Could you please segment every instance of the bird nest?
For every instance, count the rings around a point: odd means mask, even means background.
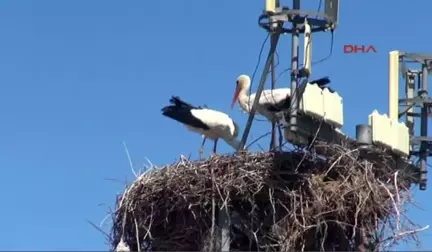
[[[204,161],[190,161],[183,158],[174,164],[151,170],[139,176],[117,201],[117,209],[113,215],[114,223],[109,242],[114,250],[119,243],[126,244],[133,251],[207,251],[220,249],[222,233],[220,224],[222,209],[228,209],[231,226],[230,230],[231,250],[246,251],[286,251],[290,250],[315,251],[334,251],[375,250],[402,240],[413,238],[420,229],[404,217],[404,210],[409,200],[410,174],[407,169],[396,171],[394,158],[377,149],[366,160],[360,150],[340,146],[317,143],[315,148],[323,156],[296,151],[280,153],[239,153],[234,155],[214,156]]]

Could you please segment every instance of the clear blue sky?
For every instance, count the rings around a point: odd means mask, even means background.
[[[0,166],[2,170],[0,194],[3,203],[0,209],[0,221],[3,231],[0,236],[0,250],[106,250],[105,238],[85,220],[99,224],[106,215],[107,207],[98,204],[113,205],[116,194],[124,191],[123,181],[134,178],[121,142],[126,141],[136,170],[142,167],[148,157],[157,166],[173,162],[180,154],[197,156],[201,137],[188,131],[180,125],[161,116],[160,109],[167,104],[171,95],[178,95],[190,102],[229,112],[243,130],[247,117],[237,109],[229,111],[236,78],[243,73],[251,75],[255,66],[259,49],[266,34],[256,23],[263,6],[263,1],[238,0],[202,1],[195,0],[181,1],[64,1],[46,0],[35,1],[1,0],[0,5]],[[335,33],[333,56],[329,60],[314,67],[313,79],[329,75],[332,80],[332,86],[343,95],[345,107],[345,132],[353,137],[355,124],[366,123],[368,114],[374,109],[387,112],[387,52],[398,48],[405,51],[427,52],[431,50],[429,37],[425,34],[432,6],[432,1],[369,0],[365,1],[342,1],[340,12],[340,25]],[[412,210],[410,214],[420,224],[432,224],[430,213],[430,191],[416,193],[415,198],[425,210]],[[313,58],[318,60],[328,55],[330,47],[330,34],[316,34],[314,38]],[[378,50],[376,54],[343,55],[343,44],[371,44]],[[281,59],[280,71],[288,66],[290,39],[287,35],[281,41],[279,52]],[[254,123],[252,136],[257,137],[270,129],[268,122]],[[432,249],[429,231],[422,235],[423,249]],[[316,10],[318,1],[306,1],[309,9]],[[287,86],[289,76],[285,75],[277,86]],[[224,153],[232,150],[221,142],[219,150]],[[108,220],[103,229],[108,230],[111,224]],[[262,145],[267,148],[267,139]]]

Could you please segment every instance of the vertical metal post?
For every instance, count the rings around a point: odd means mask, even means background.
[[[275,74],[276,76],[275,67],[275,56],[273,53],[271,61],[271,89],[274,89],[276,84],[276,79]],[[270,151],[275,149],[276,143],[276,123],[272,121],[271,140],[270,147]],[[278,29],[279,24],[274,21],[276,20],[272,17],[270,17],[271,23],[271,31],[272,33],[270,39],[272,44],[275,38],[274,35],[274,32],[277,32],[277,27]],[[279,0],[275,0],[275,6],[274,4],[275,9],[280,7],[280,2]]]
[[[406,80],[406,95],[407,99],[413,99],[414,97],[415,83],[415,75],[412,73],[408,71],[407,73]],[[406,115],[406,124],[409,129],[410,135],[411,136],[415,135],[414,134],[414,117],[410,115]],[[408,109],[407,113],[414,113],[414,105],[412,108]],[[408,106],[412,106],[413,104],[412,102],[407,104]]]
[[[276,141],[276,123],[274,122],[272,122],[271,139],[270,150],[271,150],[275,149]],[[274,89],[275,87],[275,67],[274,54],[272,55],[271,64],[271,89]],[[270,38],[271,39],[271,43],[273,43],[274,37],[273,33]]]
[[[220,231],[221,245],[220,247],[222,252],[229,252],[230,250],[230,242],[231,244],[230,235],[230,222],[229,213],[227,207],[223,207],[223,208],[218,210],[218,226],[220,227]]]
[[[427,165],[428,151],[429,153],[428,146],[428,141],[422,141],[420,148],[420,181],[419,186],[420,190],[426,190],[427,174]],[[427,137],[428,133],[427,126],[428,128],[428,110],[429,104],[423,102],[423,106],[421,109],[421,122],[420,129],[422,137]],[[422,85],[421,89],[424,101],[428,100],[428,72],[427,68],[424,63],[422,66]]]
[[[269,53],[267,57],[266,64],[265,64],[258,88],[256,94],[252,108],[249,114],[248,120],[241,141],[239,151],[243,150],[249,134],[250,130],[256,111],[259,100],[262,92],[264,88],[264,86],[269,70],[270,70],[271,58],[274,53],[276,49],[277,45],[280,36],[280,32],[279,30],[275,32],[273,42],[272,40],[271,45]]]
[[[291,75],[291,93],[290,116],[290,131],[295,134],[297,131],[297,119],[299,100],[299,95],[297,91],[298,66],[299,46],[299,33],[296,22],[293,22],[292,25],[293,30],[292,34],[291,65],[292,72]],[[300,0],[293,0],[293,10],[300,10]]]
[[[389,85],[388,94],[388,115],[391,120],[398,120],[398,114],[399,86],[399,51],[392,51],[390,52],[389,53],[389,60],[388,75],[389,73],[388,82],[388,87]]]

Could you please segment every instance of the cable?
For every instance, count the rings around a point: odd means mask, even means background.
[[[312,40],[310,39],[309,38],[308,44],[306,46],[306,52],[307,50],[311,45]],[[273,89],[271,89],[271,93],[270,95],[273,99],[273,101],[276,101],[276,98],[275,100]],[[275,83],[275,84],[277,83],[277,79],[281,76],[280,75],[276,78]],[[308,60],[307,58],[305,64],[307,65],[308,61],[307,60]],[[298,84],[300,81],[300,79],[297,79]],[[267,99],[266,93],[264,93],[264,95],[266,98]],[[312,33],[310,33],[309,35],[310,37]],[[295,93],[290,96],[293,97],[291,96],[295,94]],[[291,69],[290,67],[289,69]]]
[[[260,63],[263,50],[264,46],[267,41],[269,37],[270,33],[269,32],[261,47],[258,59],[258,61],[253,74],[249,91],[249,105],[250,103],[250,98],[253,82],[255,75]],[[332,27],[331,32],[331,42],[329,55],[318,61],[312,62],[312,66],[323,62],[329,59],[332,55],[334,43],[334,30]],[[278,79],[286,72],[290,70],[291,70],[291,68],[287,68],[279,74],[275,81],[275,85],[276,84]],[[317,12],[319,12],[322,6],[322,0],[320,0],[318,5]],[[279,64],[279,56],[276,50],[276,54],[278,61],[277,65],[276,63],[275,65],[275,69]],[[310,45],[312,40],[310,38],[308,45],[305,46],[307,50]],[[271,97],[275,100],[274,94],[273,93],[273,89],[271,89]],[[264,121],[266,120],[261,120],[254,118],[254,120],[260,121]],[[259,138],[258,139],[264,137],[269,134],[265,134]],[[300,78],[298,78],[296,82],[300,83]],[[296,93],[292,93],[291,96],[296,95]],[[267,93],[264,93],[265,98],[266,97]],[[294,90],[297,92],[298,90],[299,89]],[[251,145],[249,143],[248,147]],[[318,16],[317,14],[316,19]],[[299,66],[303,66],[303,63],[302,65]]]
[[[334,31],[335,30],[331,29],[331,43],[329,55],[328,55],[322,59],[317,61],[313,61],[311,65],[316,65],[325,61],[331,58],[333,50],[334,42]],[[284,70],[280,73],[276,79],[276,81],[285,73],[290,70],[291,70],[291,67]],[[302,66],[303,64],[299,65]]]
[[[329,55],[328,55],[324,58],[318,61],[312,62],[311,66],[312,65],[315,65],[323,62],[329,59],[332,55],[334,43],[334,29],[331,29],[331,43]],[[277,82],[277,81],[281,75],[290,70],[292,68],[289,68],[280,73],[278,77],[277,77],[275,82]],[[291,95],[291,97],[297,94],[295,93],[300,90],[299,89],[298,87]],[[297,81],[297,83],[300,83],[300,78],[298,78]],[[291,107],[289,110],[290,113],[291,109]]]
[[[268,40],[270,36],[270,33],[267,33],[267,35],[261,46],[258,57],[257,63],[254,70],[251,80],[251,84],[249,90],[249,97],[248,104],[250,104],[250,97],[252,93],[253,82],[257,71],[260,64],[262,55],[265,45]],[[267,121],[263,119],[259,119],[254,116],[254,120],[257,121]],[[277,66],[279,63],[279,57],[277,53],[276,51],[276,54],[278,59],[278,63]]]
[[[330,51],[328,56],[318,61],[314,62],[312,62],[312,65],[315,65],[323,62],[329,59],[332,55],[334,43],[334,30],[332,27],[331,32],[331,44]],[[292,69],[290,68],[288,68],[286,69],[280,73],[276,79],[276,81],[286,72]],[[322,6],[322,0],[320,0],[318,5],[317,12],[319,12]],[[318,16],[317,14],[316,19]]]
[[[322,6],[322,0],[320,0],[319,3],[317,10],[317,12],[320,12],[320,10]],[[317,14],[316,19],[318,16]]]
[[[323,62],[327,60],[332,56],[334,40],[334,29],[331,29],[331,44],[330,51],[328,56],[318,61],[312,63],[311,65],[315,65]],[[257,69],[259,65],[261,59],[261,55],[264,47],[265,42],[268,40],[269,36],[269,33],[262,45],[259,56],[259,60],[255,69],[254,74],[255,75]],[[291,68],[287,68],[279,74],[275,81],[276,83],[277,81],[281,75],[290,70],[291,70]],[[318,5],[317,12],[319,12],[322,6],[322,0],[320,0]],[[310,44],[311,40],[309,40],[308,47]],[[250,95],[251,93],[251,88],[249,94]],[[253,82],[253,80],[254,76],[252,78],[252,82]],[[318,16],[317,14],[316,19]],[[278,62],[277,66],[279,64]],[[252,83],[251,85],[252,88]]]
[[[328,56],[322,59],[321,60],[314,63],[314,62],[311,64],[318,64],[323,62],[329,59],[332,55],[334,43],[334,29],[331,29],[331,44],[330,51]]]
[[[249,91],[249,96],[251,95],[251,91],[253,86],[253,81],[256,73],[261,61],[261,58],[263,51],[265,45],[270,36],[270,33],[268,33],[266,37],[261,46],[260,51],[258,56],[258,60],[256,65],[252,76],[251,83]]]

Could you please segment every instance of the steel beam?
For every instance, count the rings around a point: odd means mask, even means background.
[[[277,30],[274,35],[274,39],[273,40],[272,38],[271,45],[263,71],[258,88],[256,94],[252,108],[249,114],[248,120],[241,141],[239,151],[244,150],[244,147],[246,143],[255,114],[260,97],[264,88],[265,82],[270,69],[271,61],[272,63],[272,58],[275,52],[279,39],[280,35],[280,31],[278,30]]]
[[[426,190],[427,176],[427,168],[428,148],[428,144],[426,141],[422,141],[420,148],[420,181],[419,186],[420,190]],[[421,110],[422,117],[421,118],[420,133],[422,137],[427,137],[428,133],[428,107],[426,104]],[[422,85],[421,89],[422,93],[421,95],[424,99],[428,99],[428,71],[427,66],[423,64],[422,67],[423,72],[422,77]]]
[[[293,23],[292,43],[291,48],[291,92],[290,111],[289,116],[290,114],[290,121],[289,119],[290,129],[291,133],[295,135],[297,131],[297,118],[299,103],[299,95],[297,91],[298,66],[299,56],[299,34],[297,30],[296,31],[297,24]],[[300,9],[300,0],[293,0],[293,9],[296,10]]]

